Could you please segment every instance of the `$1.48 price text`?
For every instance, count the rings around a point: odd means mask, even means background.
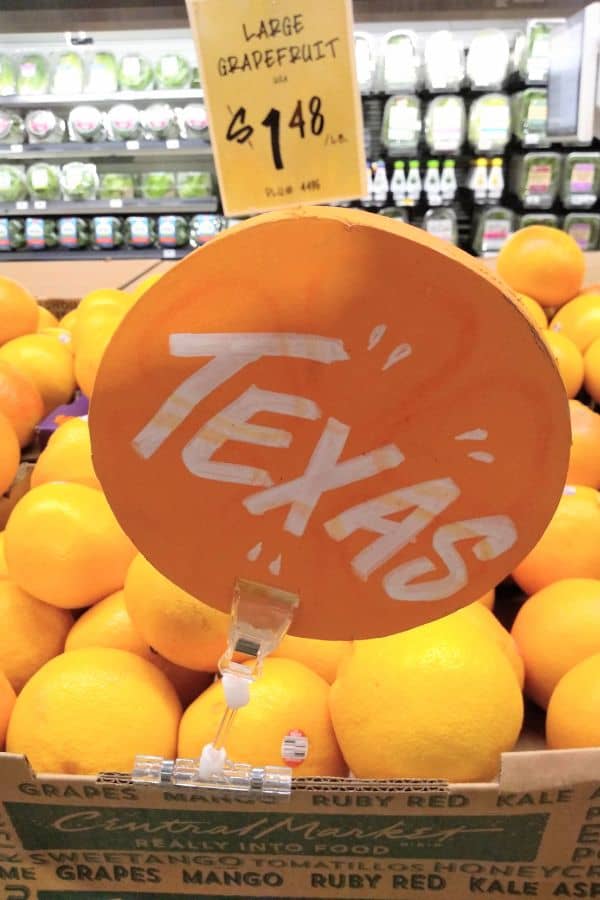
[[[284,115],[282,124],[282,111],[274,106],[270,109],[260,123],[260,127],[267,129],[269,133],[273,165],[276,170],[284,170],[285,164],[281,149],[281,139],[282,127],[291,130],[296,130],[299,137],[303,140],[312,136],[317,137],[321,135],[325,127],[325,118],[322,108],[322,101],[320,97],[315,95],[307,101],[297,100],[289,118]],[[255,125],[247,120],[247,109],[241,105],[235,112],[231,111],[232,115],[226,134],[226,140],[243,144],[251,140],[256,130]]]

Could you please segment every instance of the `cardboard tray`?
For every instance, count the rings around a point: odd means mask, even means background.
[[[116,900],[195,897],[288,898],[440,898],[460,900],[480,895],[522,897],[600,897],[600,750],[514,752],[505,755],[498,784],[447,785],[439,782],[381,782],[335,779],[296,780],[290,802],[275,805],[177,788],[135,786],[127,776],[80,777],[34,776],[24,757],[0,753],[0,889],[7,898]]]

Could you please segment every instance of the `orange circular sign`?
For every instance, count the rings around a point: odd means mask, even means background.
[[[232,230],[186,258],[150,289],[129,313],[105,353],[90,408],[94,464],[115,513],[143,554],[166,576],[208,604],[228,612],[236,576],[296,592],[301,598],[290,631],[301,636],[331,639],[363,638],[400,631],[446,614],[470,602],[499,582],[536,543],[555,507],[564,483],[569,449],[569,412],[559,374],[541,339],[503,287],[474,259],[414,228],[359,211],[314,208],[262,216]]]

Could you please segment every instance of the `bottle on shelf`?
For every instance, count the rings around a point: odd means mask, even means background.
[[[457,185],[455,163],[455,159],[446,159],[443,164],[440,180],[441,197],[443,202],[450,202],[454,201],[457,189]]]
[[[475,203],[484,203],[487,197],[488,183],[488,179],[487,170],[488,162],[486,158],[481,157],[476,159],[469,178],[469,188],[473,191]]]
[[[362,203],[365,205],[371,205],[372,200],[372,196],[374,188],[373,181],[373,170],[372,163],[367,161],[366,170],[366,174],[367,190],[365,195],[362,199]]]
[[[492,159],[487,178],[487,196],[490,201],[496,202],[501,199],[504,189],[503,160],[499,156]]]
[[[397,160],[394,164],[394,170],[390,184],[390,188],[395,206],[398,207],[404,205],[407,190],[405,170],[405,166],[404,161]]]
[[[439,161],[434,159],[427,160],[427,167],[423,187],[427,197],[427,201],[430,207],[441,205],[441,190],[439,166]]]
[[[382,206],[386,203],[389,191],[389,183],[387,175],[385,163],[382,159],[376,163],[375,173],[373,177],[372,188],[372,199],[375,205]]]
[[[406,181],[406,192],[408,200],[415,204],[419,201],[422,190],[422,182],[419,167],[419,160],[409,160],[409,169]]]

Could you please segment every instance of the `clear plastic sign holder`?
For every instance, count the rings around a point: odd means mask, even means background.
[[[256,767],[249,763],[231,761],[227,756],[226,747],[227,738],[238,711],[251,701],[251,683],[260,676],[263,662],[267,655],[276,649],[290,626],[294,612],[299,603],[299,597],[295,594],[244,579],[237,579],[235,583],[227,648],[218,664],[225,701],[225,710],[213,741],[203,748],[198,759],[179,758],[170,760],[155,756],[140,755],[136,757],[132,778],[136,784],[166,784],[201,790],[250,794],[261,800],[288,799],[291,793],[292,768],[275,766]]]

